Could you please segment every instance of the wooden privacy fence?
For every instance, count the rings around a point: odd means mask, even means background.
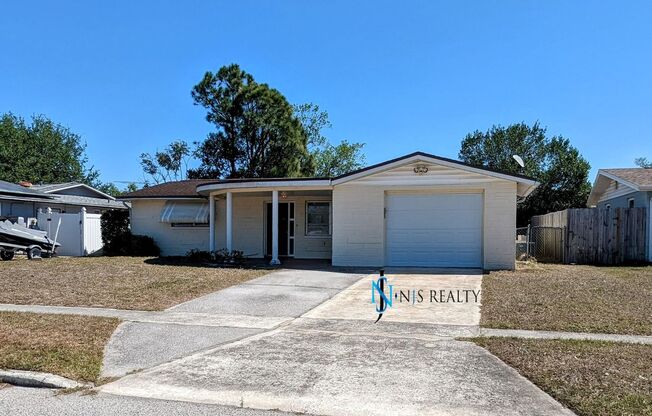
[[[546,245],[557,244],[557,247],[542,247],[541,251],[548,252],[562,250],[563,263],[591,264],[605,264],[610,265],[626,263],[645,262],[647,258],[647,213],[645,208],[615,208],[607,209],[588,208],[584,209],[570,209],[533,217],[531,223],[532,227],[553,227],[561,229],[562,239],[542,239],[540,243]]]

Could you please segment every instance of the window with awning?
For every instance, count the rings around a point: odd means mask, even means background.
[[[203,226],[208,225],[209,219],[209,206],[208,202],[167,201],[161,212],[160,222],[164,223],[168,223],[174,226]]]

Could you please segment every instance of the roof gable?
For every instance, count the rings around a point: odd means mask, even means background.
[[[534,179],[521,175],[510,174],[484,168],[475,167],[455,160],[438,157],[420,152],[412,154],[375,165],[346,174],[333,179],[333,185],[348,183],[379,185],[403,185],[407,184],[414,185],[449,185],[483,183],[504,180],[518,183],[518,194],[525,197],[539,184]]]
[[[78,196],[100,198],[114,200],[115,198],[88,185],[77,182],[69,182],[67,183],[46,184],[38,185],[33,185],[32,189],[49,194],[74,195]]]
[[[587,206],[593,206],[602,201],[608,200],[639,191],[652,191],[652,169],[636,168],[622,168],[620,169],[600,169],[596,177],[587,202]]]

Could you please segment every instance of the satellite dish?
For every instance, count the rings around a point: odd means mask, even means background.
[[[523,168],[524,168],[524,163],[523,159],[519,156],[517,155],[513,155],[514,160]]]

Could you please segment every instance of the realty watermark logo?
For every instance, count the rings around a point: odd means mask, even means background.
[[[379,321],[388,308],[392,308],[395,302],[415,305],[423,303],[435,303],[439,304],[450,303],[478,303],[480,300],[481,289],[432,289],[414,288],[393,290],[395,285],[389,284],[389,280],[385,275],[384,270],[381,269],[379,278],[372,281],[371,292],[372,290],[371,302],[375,307],[376,312],[378,315],[375,322]]]
[[[384,270],[380,270],[380,277],[376,280],[372,282],[372,304],[376,305],[376,312],[379,314],[375,322],[377,322],[382,318],[383,314],[387,309],[388,307],[392,307],[393,299],[393,285],[390,285],[387,279],[384,275]],[[385,293],[385,289],[386,285],[388,288],[388,293]],[[376,295],[378,295],[378,303],[376,300]]]

